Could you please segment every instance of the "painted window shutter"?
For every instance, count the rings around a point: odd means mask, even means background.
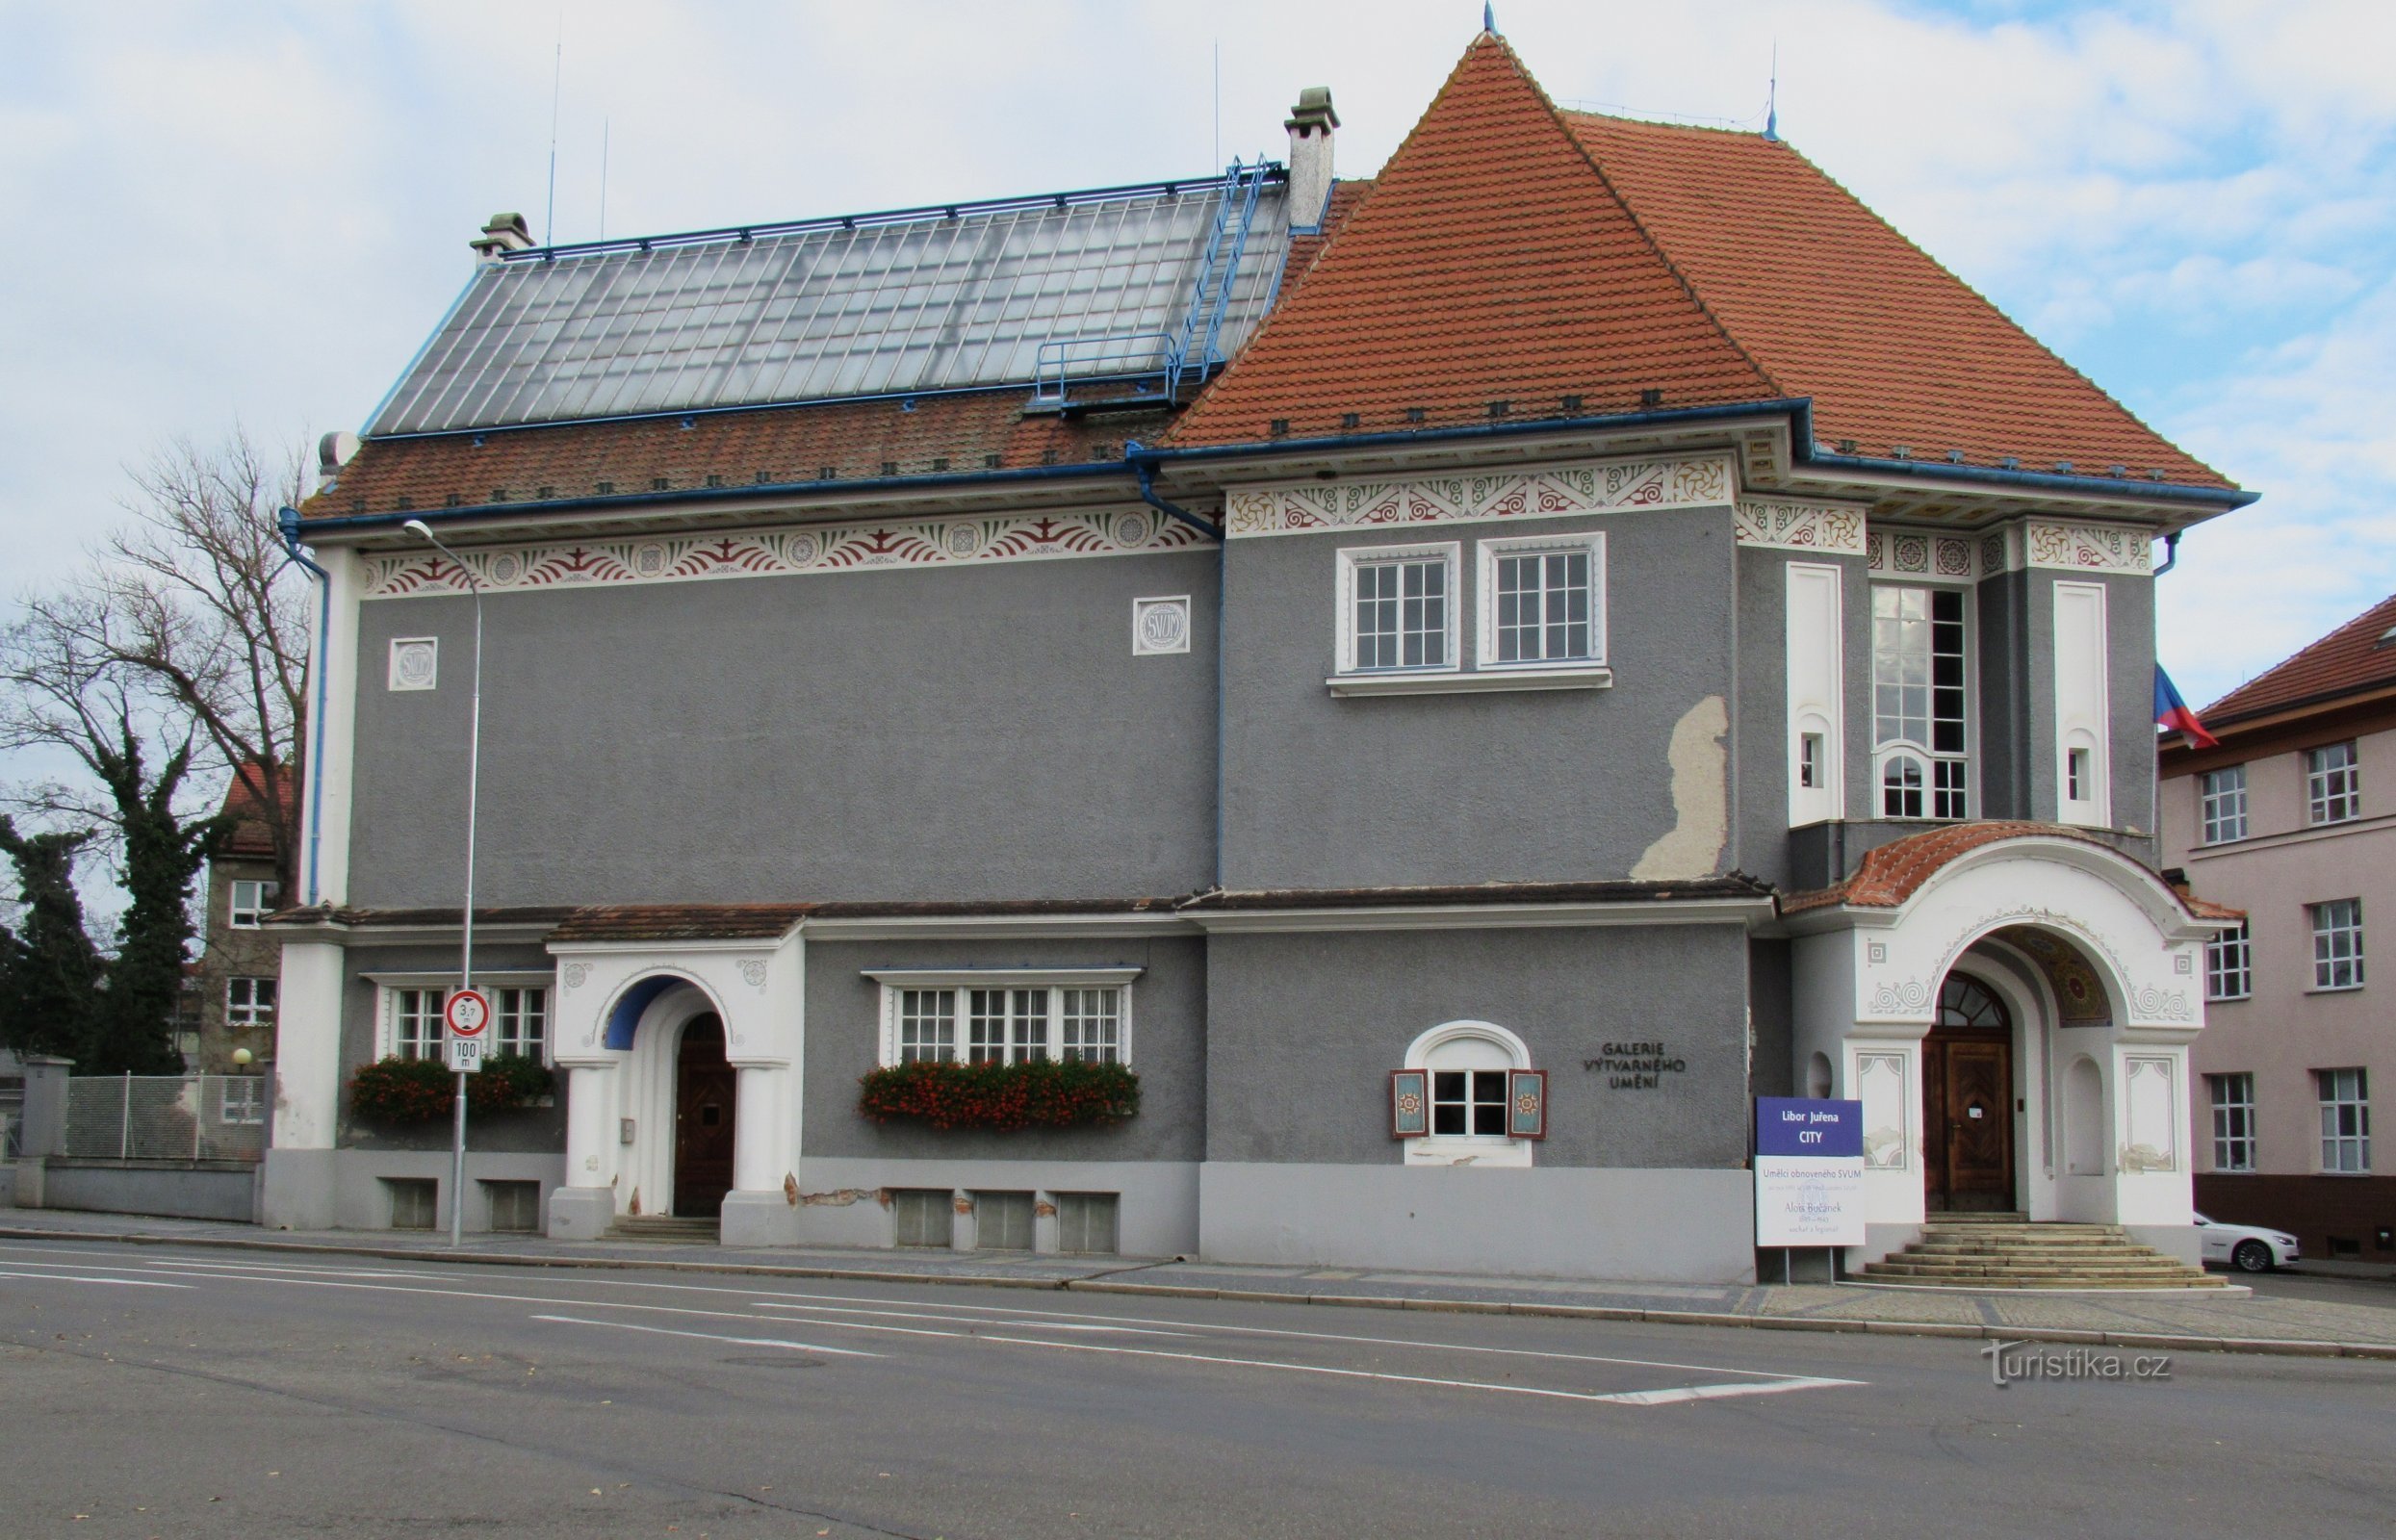
[[[1401,1069],[1390,1072],[1391,1132],[1395,1139],[1422,1138],[1430,1133],[1429,1073],[1423,1069]]]
[[[1546,1133],[1545,1098],[1547,1071],[1535,1069],[1517,1069],[1509,1072],[1507,1132],[1510,1137],[1533,1140],[1543,1140]]]

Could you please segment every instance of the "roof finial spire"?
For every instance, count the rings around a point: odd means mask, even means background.
[[[1494,22],[1493,6],[1489,0],[1484,0],[1482,28],[1484,33],[1494,36],[1499,35]]]
[[[1777,90],[1777,42],[1774,38],[1771,56],[1771,66],[1767,95],[1767,116],[1764,137],[1766,141],[1777,141],[1776,99]]]

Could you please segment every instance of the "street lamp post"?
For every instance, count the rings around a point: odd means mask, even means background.
[[[481,657],[483,633],[482,588],[473,569],[436,536],[423,520],[408,520],[402,527],[426,541],[451,560],[464,576],[475,602],[475,641],[472,673],[466,851],[459,991],[472,990],[476,831],[478,779]],[[451,1246],[461,1246],[467,1118],[467,1073],[460,1067],[455,1076],[450,1227]]]

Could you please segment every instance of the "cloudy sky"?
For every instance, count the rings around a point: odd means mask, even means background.
[[[600,234],[617,235],[1196,174],[1235,153],[1282,152],[1281,119],[1301,86],[1330,85],[1341,113],[1340,169],[1369,174],[1400,141],[1479,25],[1479,0],[1012,0],[1005,5],[863,0],[147,4],[0,0],[0,600],[63,577],[118,514],[124,466],[177,434],[289,440],[363,422],[468,275],[467,241],[496,209],[547,218],[554,68],[563,34],[553,232],[565,241]],[[2265,499],[2191,535],[2162,589],[2162,654],[2192,699],[2205,701],[2396,588],[2396,9],[2383,0],[2193,0],[2173,4],[1732,0],[1645,5],[1501,0],[1497,21],[1553,96],[1571,105],[1759,127],[1776,49],[1783,135],[2139,414]]]

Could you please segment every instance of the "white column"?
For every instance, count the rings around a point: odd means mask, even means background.
[[[737,1099],[734,1133],[734,1188],[741,1192],[781,1194],[784,1176],[795,1172],[796,1160],[789,1146],[786,1090],[788,1074],[783,1066],[742,1065],[737,1069]]]
[[[619,1144],[615,1065],[572,1065],[568,1071],[566,1171],[568,1187],[606,1188],[614,1175]]]
[[[614,1221],[619,1208],[615,1180],[622,1164],[617,1121],[621,1116],[620,1080],[615,1063],[567,1065],[567,1184],[548,1194],[547,1232],[554,1240],[589,1240],[601,1237]]]
[[[344,967],[344,948],[331,942],[292,940],[282,946],[276,1031],[275,1086],[271,1127],[273,1147],[279,1150],[328,1150],[334,1147],[340,1081]]]

